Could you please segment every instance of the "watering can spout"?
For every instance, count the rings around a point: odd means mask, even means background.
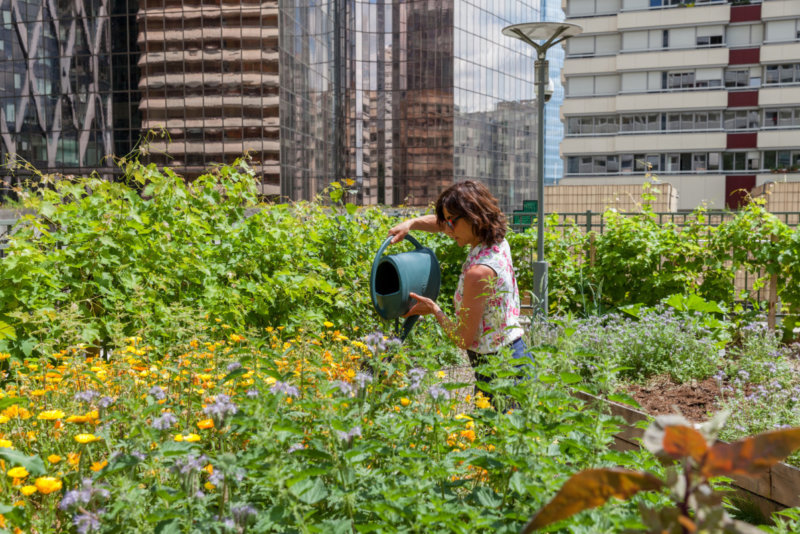
[[[438,297],[441,281],[441,273],[438,261],[433,251],[423,246],[413,237],[406,235],[405,239],[409,240],[416,248],[412,251],[384,256],[384,251],[392,241],[393,235],[387,238],[378,251],[373,262],[370,281],[371,296],[373,305],[380,316],[385,319],[396,319],[398,334],[403,341],[410,333],[419,316],[410,316],[405,319],[402,334],[399,333],[399,319],[407,314],[413,305],[413,299],[408,295],[412,292],[434,300]]]

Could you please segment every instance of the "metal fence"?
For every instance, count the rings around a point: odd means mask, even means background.
[[[587,233],[592,232],[603,234],[605,227],[604,212],[587,212],[561,213],[556,214],[558,218],[557,228],[567,229],[575,226]],[[659,224],[672,223],[679,227],[684,225],[691,221],[696,221],[698,214],[694,212],[657,212],[653,214]],[[534,212],[515,212],[507,216],[511,227],[515,232],[521,232],[536,225],[538,215]],[[737,216],[739,212],[724,210],[708,211],[701,213],[704,218],[703,224],[710,226],[718,226],[725,222],[731,221]],[[779,220],[791,227],[800,226],[800,212],[772,212]],[[623,215],[637,215],[637,213],[623,213]],[[547,218],[552,214],[546,214]]]

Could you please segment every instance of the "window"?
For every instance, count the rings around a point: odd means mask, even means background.
[[[755,129],[759,128],[759,114],[757,110],[738,110],[734,111],[728,111],[724,112],[724,128],[727,130],[734,130]]]
[[[682,89],[693,88],[695,85],[695,72],[678,72],[676,73],[667,73],[666,80],[666,85],[665,89]]]
[[[796,83],[800,82],[800,63],[795,64],[771,65],[766,66],[766,84],[783,84]]]
[[[713,36],[698,36],[696,39],[696,43],[698,47],[703,47],[722,46],[722,35],[715,35]]]
[[[724,80],[725,87],[746,87],[749,85],[750,71],[749,69],[725,69]]]

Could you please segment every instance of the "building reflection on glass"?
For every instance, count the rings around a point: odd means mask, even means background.
[[[455,180],[476,179],[487,183],[500,199],[503,209],[510,212],[532,196],[536,158],[533,59],[530,47],[500,34],[504,25],[541,19],[539,8],[560,11],[560,0],[274,0],[94,0],[90,1],[0,0],[0,156],[25,159],[43,172],[111,176],[120,172],[112,158],[127,155],[149,131],[161,132],[147,145],[143,160],[169,167],[190,179],[215,164],[228,163],[248,152],[263,192],[292,200],[314,199],[334,181],[354,184],[348,200],[358,204],[427,205]],[[5,167],[0,174],[8,183],[19,178],[20,171]],[[548,132],[561,125],[549,117]],[[558,139],[551,140],[547,147],[557,151]]]
[[[509,211],[534,195],[536,115],[532,52],[514,40],[501,37],[503,26],[520,21],[540,20],[539,1],[501,0],[490,4],[477,0],[425,0],[379,3],[355,0],[317,2],[298,10],[287,5],[280,8],[285,32],[281,49],[281,74],[293,76],[292,84],[282,83],[282,194],[289,198],[312,198],[332,181],[350,179],[356,184],[357,203],[426,206],[455,180],[474,179],[487,183],[500,200],[503,209]],[[310,147],[327,156],[311,165],[303,165]]]

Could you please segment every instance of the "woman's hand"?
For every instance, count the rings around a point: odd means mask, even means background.
[[[389,235],[394,236],[391,242],[391,244],[397,243],[404,239],[409,232],[410,231],[413,220],[406,220],[391,228],[388,232]]]
[[[424,315],[435,314],[441,311],[438,305],[434,301],[430,299],[412,292],[408,293],[411,299],[417,300],[416,302],[407,314],[402,317],[407,317],[417,315]]]

